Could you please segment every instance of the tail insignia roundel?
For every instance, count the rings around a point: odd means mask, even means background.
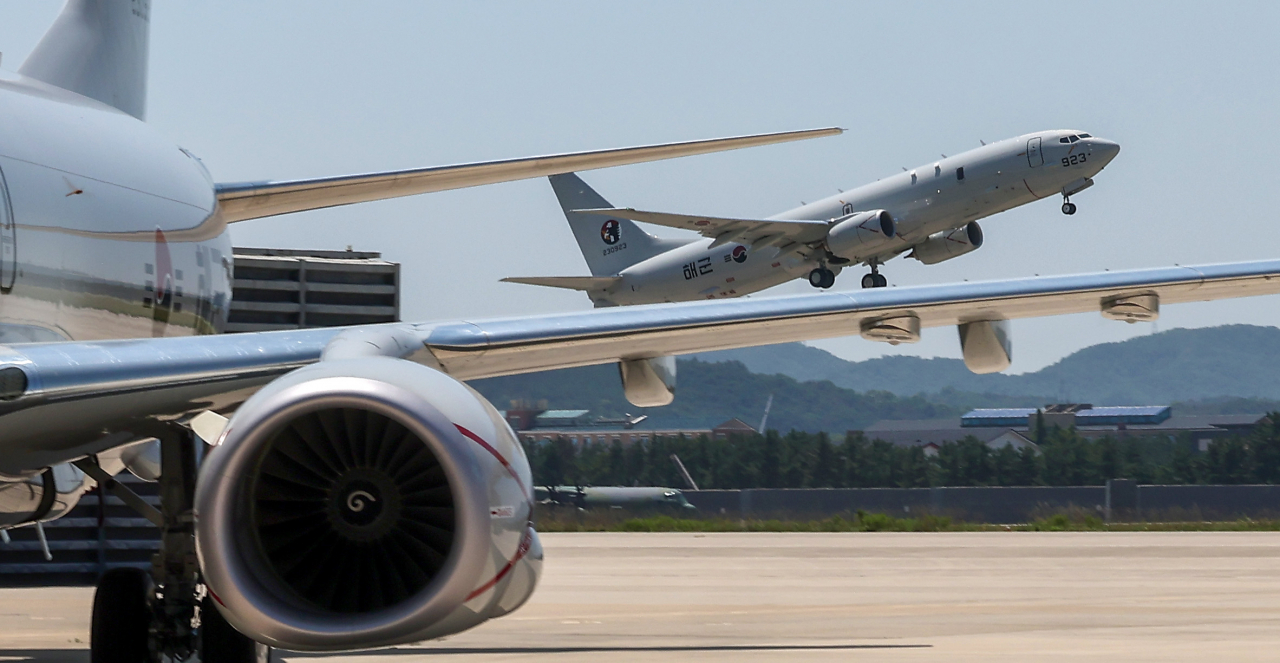
[[[610,245],[616,244],[620,238],[620,225],[618,221],[613,219],[609,219],[601,226],[601,237],[605,244]]]

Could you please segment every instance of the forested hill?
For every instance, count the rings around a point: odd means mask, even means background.
[[[647,414],[653,427],[710,427],[737,416],[756,427],[770,394],[774,396],[768,427],[784,431],[792,429],[813,432],[858,430],[880,419],[922,419],[960,416],[959,408],[935,404],[918,397],[903,397],[880,391],[860,393],[825,382],[801,382],[787,376],[751,373],[739,362],[678,361],[677,396],[673,404],[660,408],[636,408],[625,401],[616,365],[568,369],[471,381],[470,385],[498,407],[506,408],[512,399],[546,399],[552,409],[590,409],[593,415]]]
[[[858,391],[884,390],[901,395],[927,394],[931,400],[970,404],[972,394],[1006,395],[1033,404],[1056,401],[1090,402],[1097,404],[1164,404],[1179,401],[1233,397],[1280,399],[1280,371],[1276,370],[1280,353],[1280,328],[1245,325],[1233,325],[1200,329],[1176,329],[1115,343],[1107,343],[1085,348],[1040,371],[1019,375],[974,375],[957,359],[924,359],[912,357],[888,357],[858,362],[848,362],[817,348],[792,344],[702,354],[697,357],[707,361],[740,361],[751,371],[766,374],[779,373],[803,380],[829,380],[836,385]]]

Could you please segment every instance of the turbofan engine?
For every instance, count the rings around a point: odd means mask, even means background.
[[[399,359],[369,358],[329,361],[297,370],[265,387],[241,406],[201,468],[196,496],[198,554],[207,587],[226,618],[237,630],[265,644],[290,650],[335,651],[401,644],[457,633],[518,608],[531,595],[540,573],[542,550],[530,519],[533,496],[529,466],[517,438],[495,408],[470,388],[430,368]]]
[[[936,233],[913,247],[913,252],[909,255],[927,265],[935,264],[973,251],[981,247],[983,240],[983,232],[976,221],[954,230]]]
[[[826,239],[826,245],[829,252],[835,256],[855,261],[860,260],[889,242],[895,237],[896,227],[892,216],[883,209],[874,211],[858,212],[836,220],[828,232]]]

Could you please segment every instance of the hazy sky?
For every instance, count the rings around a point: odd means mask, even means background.
[[[472,3],[283,1],[157,2],[152,7],[149,123],[204,159],[218,181],[309,177],[832,125],[848,128],[841,137],[586,173],[583,177],[614,204],[675,212],[764,216],[987,142],[1036,130],[1071,127],[1119,141],[1123,152],[1076,201],[1080,213],[1066,218],[1055,197],[985,220],[986,245],[972,254],[933,267],[900,258],[884,268],[894,286],[1278,257],[1276,149],[1280,141],[1280,3],[888,3],[816,2]],[[508,275],[584,275],[588,273],[546,180],[533,180],[245,222],[232,228],[237,245],[373,250],[403,264],[403,315],[410,320],[492,317],[590,308],[583,294],[497,282]],[[1034,370],[1084,346],[1152,332],[1152,324],[1128,325],[1080,315],[1014,323],[1016,372]],[[1167,307],[1159,329],[1237,323],[1280,325],[1280,296]],[[31,0],[0,5],[0,44],[5,68],[16,69],[55,16],[62,2]],[[892,347],[852,338],[817,343],[847,358],[866,358],[888,353],[959,356],[954,329],[928,330],[920,345]],[[858,288],[859,271],[842,275],[835,289]],[[768,294],[812,292],[798,281]]]

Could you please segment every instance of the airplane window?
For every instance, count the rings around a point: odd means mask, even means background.
[[[1079,138],[1091,138],[1091,135],[1086,133],[1082,134],[1080,134]]]
[[[1060,143],[1068,143],[1070,142],[1068,138],[1067,137],[1063,137],[1059,139],[1060,141]]]
[[[956,176],[957,180],[964,180],[964,169],[965,168],[961,167],[956,169]]]
[[[1071,136],[1069,141],[1073,143],[1078,141],[1080,137],[1076,136]]]

